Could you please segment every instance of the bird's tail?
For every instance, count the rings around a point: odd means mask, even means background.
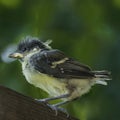
[[[111,80],[111,73],[108,71],[105,70],[101,71],[92,71],[93,75],[94,73],[95,79],[95,83],[98,84],[107,85],[107,80]]]

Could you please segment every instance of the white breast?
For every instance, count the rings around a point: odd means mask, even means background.
[[[51,96],[58,96],[69,93],[70,92],[72,92],[71,96],[67,99],[73,99],[79,97],[84,94],[88,92],[93,84],[92,83],[91,85],[92,81],[87,79],[82,80],[76,79],[67,80],[67,84],[63,79],[58,79],[48,75],[41,73],[37,71],[33,68],[32,67],[29,62],[28,57],[24,59],[24,62],[22,62],[22,67],[23,73],[27,81],[31,84],[32,84],[37,87],[40,88],[45,91]]]
[[[31,84],[32,84],[37,87],[40,88],[45,91],[51,96],[58,96],[69,92],[68,91],[66,88],[66,84],[61,80],[61,81],[56,78],[54,78],[51,76],[49,76],[45,74],[41,73],[37,71],[32,68],[28,67],[30,66],[26,67],[26,62],[23,62],[22,65],[23,73],[27,81]]]

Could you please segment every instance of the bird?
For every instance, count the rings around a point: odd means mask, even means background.
[[[107,70],[103,70],[99,71],[93,70],[88,66],[78,61],[71,57],[68,57],[65,53],[60,50],[56,49],[53,49],[50,45],[52,41],[51,40],[47,40],[46,42],[41,41],[39,38],[35,37],[27,36],[18,43],[16,51],[15,51],[8,56],[11,58],[15,58],[13,59],[19,60],[22,65],[22,72],[28,82],[29,83],[41,89],[49,94],[48,98],[41,99],[41,101],[48,103],[49,102],[53,100],[59,99],[62,101],[51,105],[55,108],[58,108],[65,104],[70,102],[79,98],[83,95],[89,92],[92,87],[93,86],[97,84],[106,85],[107,85],[107,80],[111,80],[111,76],[110,78],[111,73]]]

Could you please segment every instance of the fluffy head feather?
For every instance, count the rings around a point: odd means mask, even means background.
[[[18,46],[17,50],[22,52],[27,51],[29,51],[34,48],[37,47],[41,49],[51,49],[51,48],[47,43],[46,41],[45,43],[40,40],[39,39],[35,37],[27,36],[28,37],[24,38],[25,39],[21,41]]]

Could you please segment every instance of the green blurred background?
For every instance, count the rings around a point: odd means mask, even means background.
[[[7,58],[7,54],[11,51],[11,48],[27,35],[38,37],[44,41],[48,39],[53,39],[52,47],[60,49],[66,53],[67,55],[75,58],[81,62],[90,65],[94,69],[99,70],[106,69],[112,72],[112,81],[109,81],[108,86],[97,85],[92,88],[91,92],[85,95],[78,100],[71,103],[65,106],[68,110],[70,114],[82,120],[120,120],[120,70],[120,0],[0,0],[0,56],[1,54],[0,63],[0,84],[4,85],[28,96],[35,98],[42,98],[47,97],[47,94],[41,90],[27,83],[21,71],[21,66],[18,61],[12,62]]]

